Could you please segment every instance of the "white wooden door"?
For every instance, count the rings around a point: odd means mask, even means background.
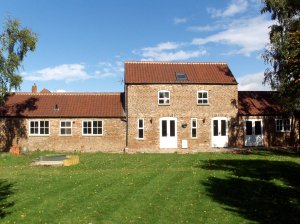
[[[166,117],[160,119],[160,148],[177,148],[177,119],[173,117]]]
[[[261,119],[250,119],[244,121],[244,142],[245,146],[263,146],[263,124]]]
[[[228,125],[227,118],[223,117],[216,117],[212,119],[212,147],[228,147]]]

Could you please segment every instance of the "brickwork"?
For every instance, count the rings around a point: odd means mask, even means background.
[[[127,85],[127,98],[128,102],[127,107],[128,111],[128,151],[135,152],[139,151],[146,152],[178,152],[181,148],[181,140],[188,140],[188,152],[208,151],[212,150],[211,145],[212,126],[211,122],[213,117],[226,117],[229,121],[237,116],[237,85],[197,85],[175,84],[166,85],[162,84],[151,85]],[[173,117],[177,118],[177,149],[160,149],[160,117]],[[170,91],[170,105],[158,105],[158,91],[165,90]],[[197,91],[208,90],[209,105],[197,105]],[[145,123],[145,135],[143,140],[137,139],[138,134],[137,121],[139,118],[143,118]],[[197,118],[197,138],[191,138],[191,118]],[[186,122],[187,126],[183,127]],[[228,131],[229,135],[232,131]]]
[[[12,145],[17,145],[21,147],[27,147],[30,151],[39,150],[71,151],[77,151],[92,152],[96,151],[111,152],[122,152],[125,146],[126,122],[121,120],[120,118],[100,119],[93,118],[79,119],[80,118],[72,119],[61,119],[62,120],[67,120],[72,122],[72,136],[64,136],[60,135],[60,119],[51,119],[43,119],[50,121],[50,132],[49,136],[30,136],[28,132],[29,122],[30,119],[10,119],[9,125],[8,123],[9,119],[2,119],[1,122],[2,126],[1,143],[5,142]],[[82,136],[82,120],[103,120],[103,136]],[[16,129],[16,122],[21,130],[22,131]],[[1,144],[0,148],[5,148],[5,145]],[[9,133],[15,136],[8,136]],[[35,121],[40,119],[31,119]],[[4,130],[8,130],[6,134]]]
[[[280,117],[272,116],[240,116],[239,119],[238,124],[236,128],[236,137],[235,137],[233,145],[237,147],[244,147],[245,145],[244,141],[245,137],[245,120],[257,119],[261,119],[262,120],[263,130],[263,146],[267,147],[278,146],[292,146],[296,145],[299,141],[298,137],[297,130],[299,130],[299,124],[293,117],[291,120],[291,131],[283,132],[276,132],[276,128],[275,119],[278,118],[282,118],[279,116]]]

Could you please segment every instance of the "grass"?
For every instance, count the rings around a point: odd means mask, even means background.
[[[25,156],[14,156],[6,154],[0,154],[0,222],[5,223],[300,223],[300,158],[297,154],[289,153],[280,153],[265,151],[254,151],[249,154],[211,153],[205,153],[190,155],[164,154],[106,154],[102,153],[88,154],[80,154],[80,165],[65,167],[31,167],[30,162],[35,158],[46,153],[35,153]]]

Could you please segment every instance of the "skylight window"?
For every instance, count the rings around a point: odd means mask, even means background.
[[[187,81],[188,79],[186,74],[184,73],[176,72],[176,80],[179,81]]]

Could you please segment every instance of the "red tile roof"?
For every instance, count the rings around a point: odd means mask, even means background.
[[[125,117],[123,106],[123,93],[16,93],[7,97],[6,101],[4,106],[0,107],[0,117],[71,117]],[[55,110],[56,105],[59,110]]]
[[[282,111],[280,108],[279,104],[276,100],[275,96],[276,92],[266,91],[239,91],[238,94],[238,110],[240,115],[278,115],[282,113]]]
[[[209,63],[175,62],[125,62],[125,84],[151,84],[162,83],[166,84],[170,83],[211,84],[232,84],[236,85],[237,83],[231,71],[226,63]],[[176,73],[183,73],[187,75],[188,81],[176,81]]]

